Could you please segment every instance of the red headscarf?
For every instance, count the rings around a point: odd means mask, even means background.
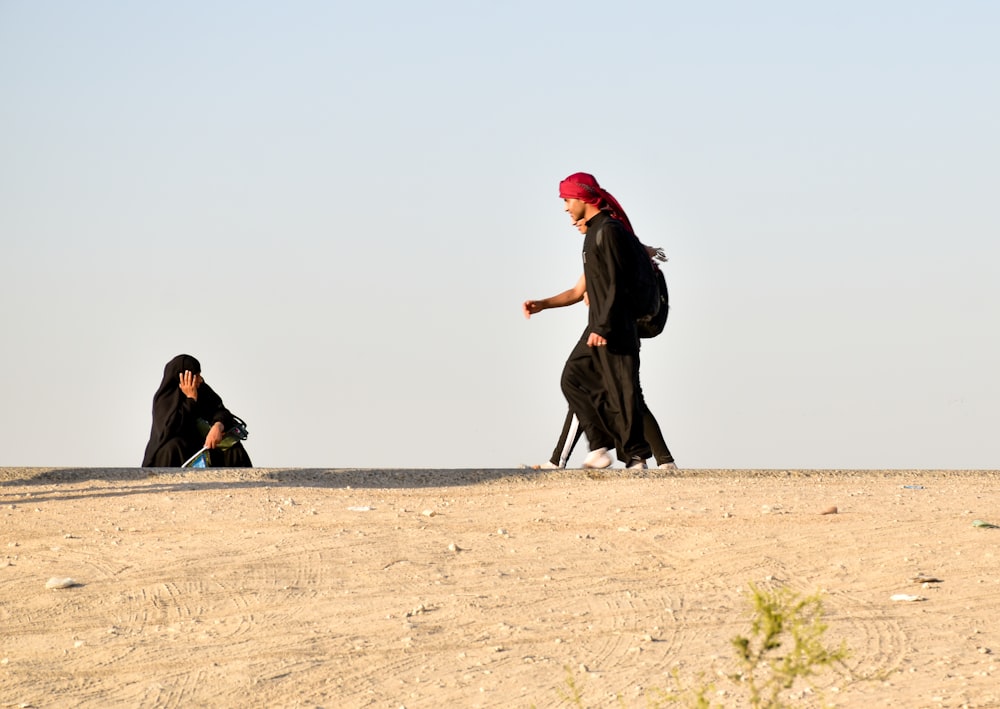
[[[559,183],[559,197],[565,199],[578,199],[586,203],[595,205],[610,212],[611,216],[624,224],[630,232],[635,233],[623,209],[616,199],[608,192],[599,186],[595,178],[591,174],[579,172],[571,175]]]

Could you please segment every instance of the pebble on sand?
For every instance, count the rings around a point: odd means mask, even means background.
[[[62,589],[74,587],[79,585],[81,585],[72,578],[66,577],[61,578],[57,577],[52,577],[46,582],[45,587],[48,589]]]

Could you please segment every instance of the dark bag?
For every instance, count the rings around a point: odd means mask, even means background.
[[[661,270],[654,264],[645,247],[636,236],[632,235],[627,242],[632,251],[633,277],[629,282],[627,295],[640,338],[651,338],[661,334],[668,316],[669,300],[666,282]],[[595,238],[597,245],[602,244],[603,230],[597,233]]]
[[[669,295],[666,281],[661,269],[653,264],[652,269],[654,273],[657,286],[659,305],[655,314],[638,317],[636,321],[639,338],[654,338],[663,331],[669,313]]]
[[[232,426],[224,431],[222,439],[218,443],[217,447],[222,450],[227,450],[237,443],[248,438],[248,432],[246,424],[243,420],[238,417],[231,415],[233,422]],[[207,435],[213,424],[204,419],[199,418],[196,422],[199,433],[203,437]]]
[[[660,270],[654,266],[645,247],[634,235],[630,242],[633,253],[633,276],[628,285],[628,290],[632,306],[633,314],[637,321],[656,318],[661,308],[661,291],[657,282],[657,274]]]
[[[646,248],[636,236],[631,239],[634,261],[634,277],[628,286],[639,337],[648,339],[659,335],[663,330],[668,316],[669,302],[667,287],[664,275],[658,266],[654,264]]]
[[[229,429],[225,430],[222,438],[217,445],[218,450],[228,450],[239,442],[247,439],[248,431],[245,422],[232,414],[233,424]],[[182,464],[182,468],[206,468],[211,467],[209,459],[209,450],[204,447]],[[197,418],[196,423],[200,435],[206,437],[213,424],[202,418]]]

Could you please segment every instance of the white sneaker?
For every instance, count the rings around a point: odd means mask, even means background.
[[[658,469],[663,470],[668,470],[677,471],[678,469],[677,465],[673,462],[659,464]]]
[[[545,461],[545,462],[539,465],[531,466],[535,469],[547,470],[558,469],[560,468],[560,466],[549,461]]]
[[[596,468],[600,469],[609,467],[613,462],[609,455],[607,448],[598,448],[589,453],[584,460],[583,464],[583,468]]]
[[[628,465],[628,469],[633,470],[643,470],[647,469],[646,461],[642,460],[634,460]]]

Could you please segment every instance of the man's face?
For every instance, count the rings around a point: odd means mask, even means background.
[[[570,216],[572,221],[575,223],[582,219],[583,219],[587,204],[581,200],[574,198],[564,199],[565,210]]]

